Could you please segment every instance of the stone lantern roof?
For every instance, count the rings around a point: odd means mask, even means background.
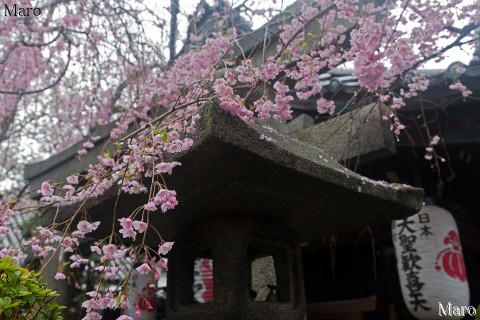
[[[185,225],[227,214],[237,214],[278,221],[292,228],[302,241],[314,240],[329,234],[340,233],[381,222],[404,218],[417,212],[421,207],[423,199],[423,190],[405,185],[393,184],[371,180],[346,169],[319,149],[282,134],[267,126],[250,125],[235,117],[229,115],[212,104],[204,106],[201,112],[202,118],[193,137],[195,144],[190,150],[171,156],[169,160],[182,162],[182,166],[177,168],[172,176],[165,177],[168,187],[177,191],[179,204],[172,212],[152,214],[150,220],[167,240]],[[95,235],[99,237],[109,234],[113,209],[119,187],[114,187],[102,196],[88,201],[86,207],[90,216],[103,222]],[[38,169],[47,168],[46,163],[32,164],[27,169],[27,173],[37,172],[37,183],[48,175],[59,176],[73,173],[62,171],[76,162],[65,155],[58,155],[59,163],[47,159],[49,168],[42,174]],[[147,195],[130,195],[121,193],[118,205],[120,215],[127,215],[137,207],[147,202]],[[70,217],[79,208],[80,203],[61,204],[58,213],[56,207],[47,212],[45,222],[51,222],[55,215],[58,223]]]

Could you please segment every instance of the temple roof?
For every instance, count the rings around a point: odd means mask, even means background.
[[[429,86],[426,92],[422,92],[422,99],[443,104],[446,100],[451,101],[456,100],[460,94],[458,90],[453,90],[448,87],[458,79],[472,91],[480,91],[480,64],[473,64],[467,65],[459,61],[451,63],[446,69],[421,69],[416,72],[409,72],[402,78],[397,79],[391,86],[391,91],[397,91],[401,89],[408,91],[408,84],[414,76],[420,75],[429,80]],[[334,95],[338,113],[340,111],[345,112],[364,104],[362,97],[369,94],[367,91],[359,86],[358,79],[354,74],[354,68],[349,68],[339,67],[319,75],[319,79],[323,87],[322,93],[327,97]],[[294,109],[306,111],[316,111],[315,96],[312,99],[304,101],[297,100],[293,105]],[[418,98],[406,99],[406,107],[403,109],[418,109]],[[459,74],[456,70],[459,66],[466,70],[463,74]],[[359,96],[356,100],[352,100],[353,95]],[[361,101],[360,105],[357,101]]]

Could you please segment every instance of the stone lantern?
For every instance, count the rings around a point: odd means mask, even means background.
[[[404,218],[417,212],[422,204],[423,190],[404,185],[392,184],[370,180],[343,167],[316,147],[299,142],[268,127],[248,124],[211,104],[203,107],[201,112],[202,118],[194,135],[195,145],[186,152],[173,155],[168,160],[183,162],[173,175],[165,177],[168,187],[177,191],[179,204],[171,213],[152,213],[150,220],[166,239],[176,241],[169,258],[170,268],[167,287],[167,319],[181,320],[224,319],[303,319],[305,314],[305,302],[301,261],[300,242],[318,239],[326,235],[337,234],[381,222]],[[275,298],[268,301],[254,301],[251,292],[251,265],[255,259],[267,256],[273,258],[276,280]],[[198,258],[213,259],[213,300],[202,304],[194,302],[192,289],[194,261]],[[118,190],[114,187],[103,196],[85,204],[90,216],[103,220],[95,235],[99,237],[108,234]],[[147,201],[146,195],[121,195],[117,205],[124,216]],[[59,222],[71,216],[79,204],[62,205],[59,211],[51,212],[50,219]],[[158,238],[149,233],[146,241],[152,246],[158,245]]]

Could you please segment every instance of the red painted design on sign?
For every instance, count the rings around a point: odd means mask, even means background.
[[[137,304],[137,308],[142,311],[155,310],[156,304],[156,293],[154,288],[149,284],[147,284],[142,290],[142,295],[139,296]]]
[[[436,270],[440,270],[443,269],[450,277],[459,279],[461,282],[465,282],[467,278],[466,270],[462,252],[460,240],[456,232],[453,230],[448,233],[448,234],[443,241],[445,245],[452,245],[439,252],[436,259],[435,266]]]

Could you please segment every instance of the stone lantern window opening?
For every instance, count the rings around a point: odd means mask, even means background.
[[[249,262],[249,280],[248,289],[250,293],[250,299],[259,302],[282,303],[289,303],[291,300],[290,294],[291,288],[288,275],[292,272],[291,267],[288,262],[288,258],[291,248],[281,247],[272,241],[268,241],[264,239],[250,239],[247,249],[247,258]]]

